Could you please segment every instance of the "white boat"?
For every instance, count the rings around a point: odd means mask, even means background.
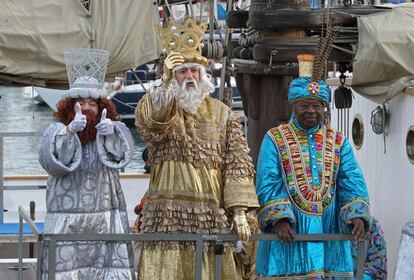
[[[387,13],[362,17],[359,21],[359,48],[353,64],[353,77],[344,81],[352,88],[353,99],[351,109],[332,109],[332,125],[345,133],[354,147],[354,152],[363,171],[368,187],[372,213],[378,220],[383,230],[387,244],[388,266],[388,276],[392,280],[396,265],[397,255],[401,237],[401,231],[408,221],[414,219],[414,208],[413,204],[414,190],[413,186],[414,178],[414,60],[412,54],[414,14],[414,3],[407,3],[387,12]],[[339,86],[338,78],[326,81],[332,86],[332,93]],[[408,263],[404,264],[397,265],[413,265]]]
[[[38,87],[33,87],[33,90],[38,101],[41,101],[47,104],[52,110],[57,111],[56,105],[62,97],[66,92],[66,90],[62,90],[46,88]]]
[[[378,219],[385,234],[385,239],[387,243],[388,269],[391,280],[395,268],[399,244],[401,236],[401,230],[408,221],[414,218],[414,209],[412,201],[414,194],[413,184],[414,180],[414,115],[411,110],[414,106],[414,88],[410,88],[402,92],[389,103],[387,107],[391,115],[388,127],[389,131],[386,136],[374,132],[371,123],[372,113],[379,105],[353,91],[354,96],[353,105],[348,111],[349,119],[345,113],[334,109],[332,113],[332,125],[338,128],[349,132],[348,137],[354,148],[354,152],[364,174],[368,187],[372,214]]]

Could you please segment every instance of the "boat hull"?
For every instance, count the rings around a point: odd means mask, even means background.
[[[381,105],[371,101],[355,92],[352,92],[355,98],[347,116],[344,111],[333,109],[332,114],[332,125],[347,133],[353,146],[356,157],[364,173],[368,187],[372,214],[377,217],[384,232],[388,253],[388,271],[391,280],[395,268],[396,258],[401,237],[401,230],[408,221],[414,218],[413,198],[414,194],[413,184],[414,180],[414,165],[410,161],[407,155],[407,136],[414,123],[414,115],[411,110],[414,106],[414,97],[402,92],[387,104],[391,115],[389,122],[389,133],[385,136],[374,133],[370,123],[372,111]],[[364,130],[359,135],[360,130],[357,118],[361,123]],[[358,145],[360,138],[362,134],[362,145]],[[335,88],[331,88],[333,93]]]

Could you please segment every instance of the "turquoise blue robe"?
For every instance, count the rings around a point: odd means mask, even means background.
[[[362,173],[347,139],[339,132],[321,125],[307,130],[300,128],[294,120],[287,124],[271,129],[265,136],[262,143],[257,166],[256,189],[261,207],[258,216],[261,231],[265,233],[275,233],[273,225],[281,219],[287,219],[295,232],[300,234],[347,233],[352,232],[352,225],[347,224],[352,218],[362,218],[368,226],[370,218],[367,187]],[[260,241],[258,251],[256,267],[258,275],[267,277],[272,276],[274,280],[280,277],[293,276],[297,279],[353,279],[353,264],[351,250],[351,245],[349,241],[321,242],[294,242],[288,245],[279,241]]]

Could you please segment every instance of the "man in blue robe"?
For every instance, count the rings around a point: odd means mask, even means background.
[[[353,279],[353,265],[350,241],[302,242],[293,242],[295,234],[354,233],[356,238],[363,238],[370,218],[367,187],[362,173],[354,156],[350,143],[340,132],[324,125],[324,110],[329,102],[330,90],[323,81],[313,81],[311,71],[303,71],[304,67],[311,70],[312,56],[304,55],[300,64],[300,77],[292,81],[289,88],[288,98],[293,107],[293,113],[290,121],[268,131],[263,140],[257,166],[256,190],[261,208],[258,214],[261,231],[265,233],[276,233],[282,241],[260,241],[259,246],[256,267],[258,275],[264,279],[268,277],[272,279],[319,279]]]

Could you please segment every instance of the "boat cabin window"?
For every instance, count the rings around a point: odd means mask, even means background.
[[[410,163],[414,164],[414,125],[409,128],[406,139],[406,150],[408,158],[410,162]]]
[[[359,114],[357,114],[354,118],[352,124],[352,139],[355,146],[358,151],[362,146],[364,138],[364,126],[362,116]]]

